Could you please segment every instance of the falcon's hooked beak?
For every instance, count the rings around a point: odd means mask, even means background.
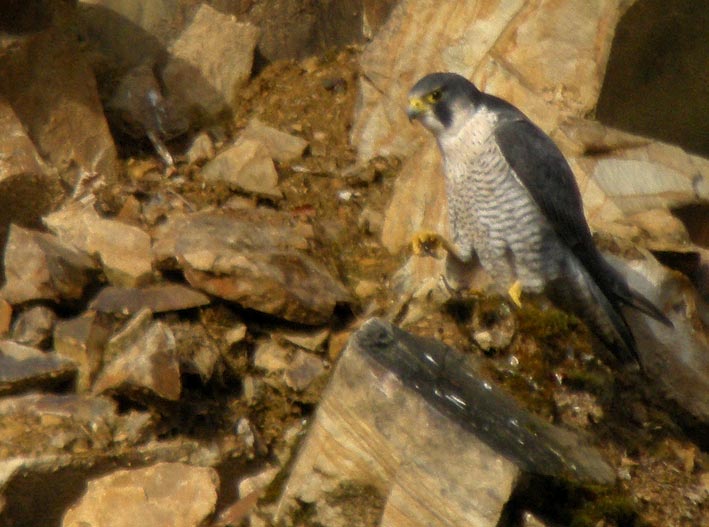
[[[413,122],[413,120],[417,119],[429,109],[429,105],[422,99],[418,97],[411,97],[408,104],[407,115],[410,122]]]

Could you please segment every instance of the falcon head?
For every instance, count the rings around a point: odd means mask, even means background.
[[[430,131],[436,135],[455,127],[456,123],[461,119],[465,119],[470,113],[474,112],[479,102],[481,93],[472,83],[462,76],[454,73],[434,73],[425,76],[418,81],[409,92],[407,114],[410,121],[418,120]]]

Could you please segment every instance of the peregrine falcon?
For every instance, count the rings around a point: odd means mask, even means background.
[[[434,73],[421,78],[409,92],[408,116],[410,120],[419,120],[436,138],[443,159],[452,243],[436,235],[417,242],[441,244],[456,262],[465,265],[476,256],[495,282],[509,288],[508,293],[519,306],[520,292],[543,293],[559,307],[578,316],[621,362],[639,361],[635,341],[620,308],[628,305],[670,326],[668,318],[647,299],[630,288],[624,278],[607,263],[596,247],[584,215],[580,193],[569,165],[552,140],[519,110],[508,102],[480,91],[464,77],[451,73]]]

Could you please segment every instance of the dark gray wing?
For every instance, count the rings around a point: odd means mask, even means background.
[[[668,325],[672,323],[650,301],[630,289],[625,281],[603,258],[595,246],[583,212],[581,196],[572,171],[566,160],[552,140],[540,129],[515,109],[509,107],[502,109],[503,121],[496,129],[495,138],[504,157],[561,239],[571,250],[614,306],[619,302],[631,306]]]

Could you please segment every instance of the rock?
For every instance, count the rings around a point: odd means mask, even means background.
[[[110,286],[103,288],[90,304],[89,308],[105,313],[111,313],[131,315],[145,308],[155,313],[174,311],[189,309],[209,304],[211,300],[206,295],[182,284],[170,283],[162,283],[141,288],[129,288]]]
[[[194,138],[186,154],[188,163],[191,164],[201,164],[214,158],[215,154],[215,148],[212,140],[207,132],[202,132]]]
[[[317,379],[323,376],[326,371],[325,366],[322,359],[312,354],[298,350],[286,369],[284,376],[285,384],[290,388],[296,391],[304,391]]]
[[[48,344],[51,337],[53,328],[57,318],[56,314],[49,307],[39,305],[30,308],[20,313],[17,317],[13,326],[12,335],[12,340],[18,343],[32,347],[43,348]]]
[[[195,374],[200,376],[202,382],[206,383],[211,379],[219,361],[221,354],[220,348],[207,327],[202,323],[183,320],[169,326],[174,335],[176,348],[178,352],[178,359],[183,373]]]
[[[76,388],[78,392],[83,393],[89,391],[94,380],[103,362],[103,351],[113,330],[113,324],[95,311],[88,311],[73,319],[59,321],[56,325],[53,337],[53,348],[61,356],[71,360],[78,366],[78,375],[76,381]]]
[[[116,172],[116,150],[105,119],[94,76],[71,28],[74,26],[72,8],[69,4],[62,4],[63,12],[55,12],[48,27],[6,38],[0,47],[0,69],[4,72],[0,81],[0,92],[12,107],[41,156],[55,168],[65,181],[75,182],[81,173],[97,173],[112,179]]]
[[[404,0],[393,11],[386,23],[363,52],[361,61],[363,73],[360,79],[360,102],[352,132],[353,143],[357,145],[360,159],[369,159],[377,155],[398,155],[403,157],[417,150],[423,133],[417,128],[407,126],[404,108],[407,91],[417,79],[432,71],[454,71],[474,80],[479,87],[511,101],[545,129],[550,130],[566,115],[582,116],[593,108],[598,97],[615,26],[622,13],[614,0],[591,5],[581,0],[531,5],[520,0],[487,6],[483,10],[476,4],[461,5],[453,0],[433,4],[424,0]]]
[[[0,340],[0,393],[4,394],[24,392],[30,389],[49,388],[68,382],[76,375],[77,367],[73,362],[52,352],[44,352],[38,349],[20,344],[7,340]]]
[[[166,527],[198,527],[204,524],[209,515],[213,513],[216,505],[219,478],[215,469],[190,466],[182,463],[160,463],[145,468],[119,470],[89,481],[87,490],[78,502],[67,511],[61,527],[82,527],[88,525],[99,525],[107,527],[139,526]]]
[[[569,477],[609,484],[615,476],[597,452],[567,431],[556,428],[522,410],[512,398],[483,378],[463,356],[435,341],[408,334],[374,318],[364,324],[354,336],[338,362],[301,449],[293,465],[274,519],[276,523],[303,504],[315,520],[328,525],[343,513],[337,507],[346,501],[345,488],[367,489],[367,514],[379,511],[380,525],[496,525],[522,471],[554,477]]]
[[[288,368],[289,362],[289,354],[287,350],[271,340],[269,340],[257,346],[254,352],[253,363],[255,367],[272,374],[281,372]]]
[[[281,163],[290,163],[302,157],[305,150],[308,146],[308,142],[300,137],[294,136],[269,126],[253,117],[245,129],[240,134],[236,144],[249,140],[258,142],[265,146],[271,158],[275,161]]]
[[[349,297],[343,285],[331,275],[327,269],[304,251],[308,246],[308,239],[312,237],[312,228],[289,215],[264,209],[239,209],[220,213],[207,211],[189,215],[174,216],[154,232],[153,250],[158,263],[176,258],[191,285],[208,293],[240,304],[245,307],[300,323],[313,325],[322,324],[330,318],[337,303],[347,301]]]
[[[64,243],[58,238],[45,233],[25,229],[12,224],[5,250],[5,269],[6,281],[1,293],[12,305],[42,299],[58,301],[62,299],[76,300],[82,296],[84,289],[92,279],[92,275],[97,266],[87,255]]]
[[[247,332],[247,325],[243,323],[239,323],[227,331],[224,336],[226,342],[228,346],[232,346],[241,342],[246,338]]]
[[[278,333],[278,337],[288,342],[308,351],[315,352],[321,351],[330,333],[329,329],[325,328],[314,332],[308,332],[282,331]]]
[[[201,177],[208,183],[224,182],[233,190],[239,190],[256,194],[261,196],[278,199],[282,197],[282,193],[278,188],[278,175],[267,148],[257,141],[247,139],[239,141],[219,154],[202,168]]]
[[[268,465],[256,474],[243,478],[238,484],[239,496],[243,498],[253,493],[259,493],[265,489],[274,479],[277,476],[281,469],[280,467]]]
[[[38,224],[41,217],[57,204],[62,194],[60,178],[51,171],[45,164],[27,133],[20,119],[4,96],[0,95],[0,127],[3,131],[3,138],[0,142],[0,246],[5,246],[7,231],[11,223],[20,223],[24,225]]]
[[[169,47],[169,59],[162,73],[162,78],[168,97],[175,105],[185,107],[188,115],[196,112],[212,118],[227,107],[233,108],[237,101],[238,89],[247,81],[251,74],[254,50],[259,36],[259,29],[250,24],[237,22],[235,18],[221,13],[203,3],[197,10],[192,21]]]
[[[111,338],[106,346],[105,359],[106,364],[95,382],[93,389],[93,393],[117,392],[134,397],[144,398],[146,394],[173,401],[178,400],[181,392],[181,386],[179,364],[175,350],[175,338],[170,329],[161,322],[153,320],[150,310],[144,309],[131,318],[123,329]]]
[[[642,258],[628,261],[611,256],[606,257],[628,280],[629,285],[661,309],[675,326],[670,328],[632,309],[626,309],[624,313],[637,342],[639,358],[647,377],[659,391],[705,425],[709,423],[709,399],[703,395],[709,393],[709,332],[700,318],[701,303],[698,302],[697,293],[684,275],[667,269],[645,252]]]
[[[101,262],[104,272],[111,283],[118,286],[133,287],[146,283],[152,277],[152,255],[149,235],[139,228],[121,222],[100,217],[92,206],[79,203],[73,203],[66,207],[45,217],[44,221],[48,228],[57,235],[62,242],[69,244],[88,254],[97,256]]]

